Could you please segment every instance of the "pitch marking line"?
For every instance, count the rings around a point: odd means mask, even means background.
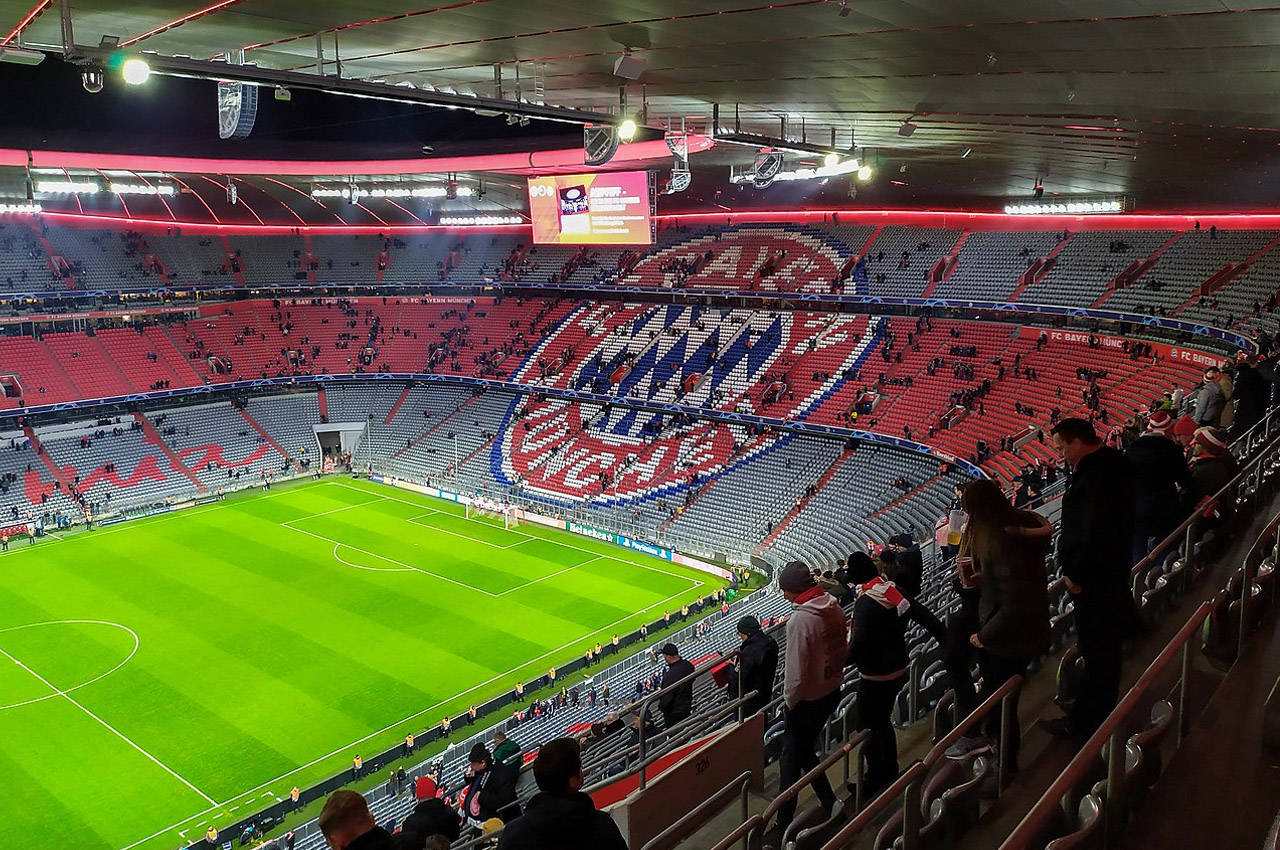
[[[67,692],[59,689],[42,676],[5,650],[0,649],[0,653],[60,696],[82,711],[95,721],[196,793],[216,808],[219,804],[193,784],[103,719],[79,702]]]
[[[385,569],[374,567],[369,567],[355,564],[342,558],[338,553],[339,548],[348,544],[340,543],[335,543],[332,555],[334,559],[347,566],[358,569],[377,572],[400,572],[415,571],[407,567],[400,567],[389,569]]]
[[[529,587],[536,584],[566,573],[595,562],[607,559],[601,555],[583,562],[540,577],[526,582],[518,587],[512,588],[495,595],[500,597]]]
[[[497,594],[492,593],[440,574],[398,561],[394,559],[371,552],[341,541],[337,541],[291,525],[284,521],[281,526],[326,542],[340,546],[362,554],[397,565],[405,570],[410,570],[425,574],[464,588],[496,598]]]
[[[447,534],[479,544],[484,545],[501,550],[506,550],[522,544],[535,538],[530,536],[511,544],[503,545],[492,543],[488,541],[478,539],[462,533],[457,532],[409,519],[405,521],[420,527]]]
[[[595,556],[602,553],[570,544],[520,532],[511,532],[521,534],[527,539],[504,547],[496,544],[486,543],[496,548],[505,549],[520,545],[531,540],[543,540],[565,548],[571,549]],[[605,557],[647,570],[659,573],[670,577],[688,580],[688,576],[673,573],[650,564],[625,559],[612,555],[605,555]],[[428,506],[388,495],[382,495],[381,498],[399,502],[430,510]],[[365,493],[369,491],[340,482],[329,482],[333,485]],[[485,543],[455,532],[445,532],[481,543]],[[432,526],[426,526],[421,523],[413,523],[441,531],[445,531]],[[437,511],[433,513],[449,513],[445,511]],[[434,498],[426,495],[422,498]]]
[[[125,631],[133,638],[134,644],[127,657],[110,669],[91,679],[61,691],[55,688],[56,692],[46,696],[11,704],[0,705],[0,711],[16,708],[53,699],[60,695],[64,695],[86,687],[114,673],[130,661],[138,651],[140,640],[136,632],[121,624],[109,621],[74,619],[32,623],[0,629],[0,633],[15,631],[43,626],[77,624],[90,624],[110,626]]]
[[[238,800],[284,780],[325,760],[341,754],[351,752],[359,745],[442,707],[450,700],[456,700],[503,679],[507,679],[522,669],[565,650],[595,634],[604,633],[638,615],[661,608],[699,583],[690,579],[690,586],[645,608],[629,614],[586,635],[575,639],[472,687],[400,720],[396,721],[349,744],[332,751],[273,779],[245,791],[221,804],[215,803],[210,807],[120,849],[129,850],[205,816],[209,813],[224,808],[228,803]]]

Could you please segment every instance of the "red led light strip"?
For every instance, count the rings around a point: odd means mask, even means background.
[[[7,45],[14,39],[37,17],[52,3],[52,0],[41,0],[14,28],[3,40],[0,40],[0,46]]]
[[[189,22],[216,12],[244,1],[242,0],[222,0],[204,8],[178,18],[156,27],[140,35],[121,42],[119,46],[123,48],[129,47],[145,39],[183,25]]]

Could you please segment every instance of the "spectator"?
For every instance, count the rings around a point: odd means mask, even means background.
[[[885,564],[885,577],[892,582],[904,593],[913,599],[919,597],[922,589],[923,577],[923,557],[912,536],[906,533],[901,533],[890,538],[888,547],[881,557]]]
[[[1068,715],[1041,722],[1055,737],[1087,738],[1105,719],[1118,702],[1122,644],[1136,626],[1136,615],[1130,591],[1130,566],[1134,521],[1134,482],[1129,465],[1117,450],[1103,445],[1089,421],[1072,417],[1059,422],[1050,432],[1056,448],[1074,472],[1062,500],[1058,563],[1069,593],[1073,595],[1077,635],[1077,648],[1085,666],[1078,693]]]
[[[1173,419],[1167,412],[1159,410],[1149,416],[1146,432],[1130,444],[1123,454],[1133,471],[1136,499],[1134,513],[1134,530],[1131,563],[1135,565],[1150,552],[1150,542],[1153,538],[1157,545],[1172,533],[1184,516],[1180,507],[1179,488],[1186,490],[1191,487],[1191,476],[1183,451],[1168,435],[1173,427]]]
[[[694,667],[690,662],[681,658],[678,647],[672,643],[667,643],[660,650],[668,666],[663,672],[659,685],[659,690],[671,689],[657,698],[657,706],[663,717],[665,729],[669,729],[691,715],[692,709]]]
[[[331,850],[390,850],[394,847],[391,835],[375,823],[364,797],[355,791],[344,789],[335,792],[327,799],[318,819],[318,824]]]
[[[857,710],[859,729],[869,731],[870,737],[864,748],[867,767],[862,799],[869,799],[895,779],[899,773],[896,734],[890,721],[893,704],[906,682],[906,669],[909,662],[906,646],[904,617],[911,610],[913,602],[893,584],[880,576],[874,561],[864,553],[852,553],[846,566],[848,578],[858,589],[854,605],[847,663],[858,668]]]
[[[751,716],[762,710],[772,699],[778,660],[778,644],[772,637],[764,633],[759,622],[755,617],[748,615],[738,620],[737,631],[741,639],[740,658],[730,693],[734,697],[754,691],[756,695],[745,702],[743,708],[743,717]]]
[[[534,763],[533,774],[540,792],[530,799],[525,814],[508,825],[503,831],[498,842],[498,850],[628,850],[618,826],[608,814],[598,811],[590,796],[580,791],[584,782],[581,760],[581,750],[578,742],[570,738],[560,738],[543,744]]]
[[[1025,674],[1033,658],[1049,649],[1050,639],[1046,562],[1054,526],[1035,512],[1018,510],[1009,504],[999,486],[990,480],[977,480],[967,487],[962,500],[970,519],[962,545],[972,558],[972,569],[980,579],[979,626],[969,640],[977,648],[983,685],[980,699],[986,699],[1011,677]],[[965,737],[946,751],[949,758],[960,758],[990,750],[990,739],[1000,736],[1001,713],[995,710],[986,719],[984,729],[987,740]],[[1013,724],[1007,752],[1009,766],[1016,772],[1020,747],[1020,729],[1017,719],[1018,693],[1012,699]]]
[[[412,812],[405,820],[396,839],[396,850],[422,850],[429,837],[441,835],[448,842],[457,841],[460,835],[460,819],[458,813],[441,799],[435,796],[418,802]]]
[[[1189,416],[1181,416],[1176,422],[1172,429],[1172,438],[1185,452],[1189,452],[1190,446],[1198,427],[1195,422],[1193,417]]]
[[[479,831],[485,822],[495,817],[507,822],[519,816],[520,810],[516,798],[514,778],[510,771],[495,767],[488,749],[481,743],[475,743],[469,754],[469,777],[461,797],[461,808],[468,825]]]
[[[496,763],[507,767],[517,778],[522,765],[522,748],[519,743],[508,738],[503,730],[499,730],[494,733],[493,738],[494,747],[493,758]]]
[[[1261,420],[1265,414],[1269,403],[1270,383],[1276,379],[1273,367],[1267,366],[1265,370],[1259,365],[1256,357],[1249,357],[1241,360],[1237,365],[1234,387],[1235,407],[1235,419],[1231,428],[1230,435],[1233,440],[1242,436]]]
[[[1216,367],[1211,367],[1204,373],[1204,379],[1195,397],[1194,419],[1198,426],[1213,426],[1218,423],[1224,403],[1223,390],[1218,381],[1219,371]]]
[[[844,615],[834,598],[817,586],[807,564],[797,560],[787,564],[779,575],[778,586],[784,596],[796,606],[787,622],[786,661],[784,672],[785,727],[780,765],[780,787],[786,790],[820,762],[814,750],[817,738],[827,720],[838,704],[844,661],[848,648]],[[822,805],[829,811],[837,800],[826,775],[820,775],[811,785]],[[782,805],[778,813],[777,828],[784,831],[794,817],[797,802],[794,797]]]
[[[1229,522],[1234,515],[1235,494],[1229,491],[1216,503],[1210,504],[1209,500],[1227,485],[1239,472],[1239,464],[1229,450],[1225,432],[1215,428],[1202,428],[1196,432],[1192,445],[1191,475],[1194,482],[1194,489],[1202,503],[1197,507],[1209,517],[1216,513],[1216,521],[1210,522],[1210,528]]]

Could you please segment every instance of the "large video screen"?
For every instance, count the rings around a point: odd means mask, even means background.
[[[651,189],[647,171],[548,176],[529,178],[528,185],[534,244],[610,244],[639,245],[652,243],[651,214]]]

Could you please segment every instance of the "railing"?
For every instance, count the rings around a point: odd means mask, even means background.
[[[934,767],[945,758],[946,749],[976,728],[999,706],[1001,711],[1001,730],[998,744],[999,758],[997,772],[998,789],[1003,792],[1009,772],[1007,743],[1017,721],[1012,704],[1024,681],[1022,676],[1014,676],[1005,682],[934,746],[925,759],[912,765],[886,790],[860,810],[858,814],[824,845],[823,850],[840,850],[852,846],[855,837],[882,814],[896,804],[901,804],[903,811],[902,850],[915,850],[919,845],[922,820],[921,800],[925,784]]]
[[[1280,425],[1280,407],[1269,412],[1267,416],[1233,444],[1233,448],[1248,452],[1237,476],[1211,497],[1211,502],[1218,503],[1225,498],[1234,499],[1234,495],[1241,487],[1254,493],[1258,488],[1265,474],[1277,459],[1280,442],[1276,435]],[[1182,543],[1181,557],[1184,565],[1182,581],[1187,581],[1193,569],[1197,543],[1200,537],[1198,532],[1204,518],[1200,510],[1196,510],[1131,569],[1131,590],[1135,603],[1140,603],[1145,584],[1139,579],[1151,568],[1164,560],[1175,547]]]
[[[736,798],[740,800],[742,822],[746,823],[749,818],[749,789],[754,774],[750,771],[745,771],[718,791],[660,833],[644,845],[640,850],[671,850],[726,807]],[[748,850],[744,835],[743,850]]]
[[[1158,681],[1177,659],[1179,663],[1176,710],[1175,739],[1178,745],[1189,729],[1187,706],[1192,643],[1213,608],[1208,602],[1202,604],[1151,664],[1117,706],[1001,846],[999,850],[1038,850],[1063,820],[1074,821],[1073,814],[1068,808],[1086,792],[1095,778],[1099,753],[1105,753],[1107,777],[1105,794],[1102,798],[1105,834],[1113,839],[1122,827],[1127,806],[1125,764],[1127,740]]]

